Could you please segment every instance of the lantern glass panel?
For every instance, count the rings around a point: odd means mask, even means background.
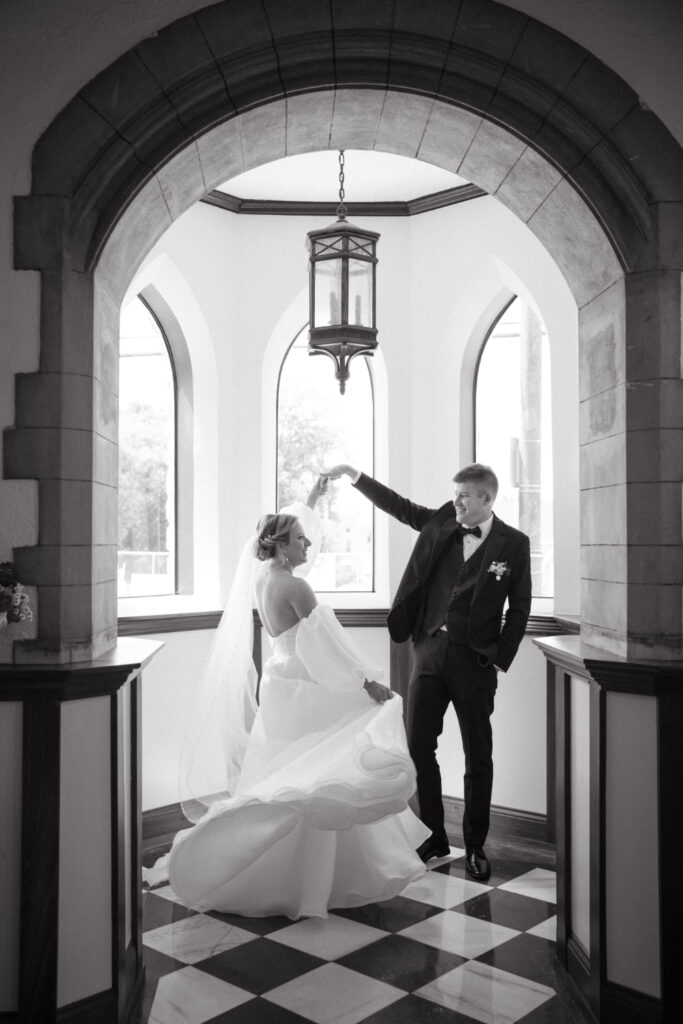
[[[373,272],[374,264],[370,262],[350,259],[349,264],[349,324],[373,328]]]
[[[342,259],[330,259],[318,261],[313,265],[315,278],[314,287],[315,302],[314,307],[314,327],[341,325],[342,303]]]

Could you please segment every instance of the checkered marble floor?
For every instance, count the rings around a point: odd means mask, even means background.
[[[181,905],[168,885],[143,893],[146,985],[137,1024],[406,1024],[583,1024],[583,1018],[570,998],[554,959],[555,919],[555,874],[521,861],[492,859],[493,873],[487,884],[476,883],[465,877],[464,850],[452,847],[450,857],[432,861],[424,878],[409,885],[398,898],[354,909],[333,911],[327,919],[252,919],[215,912],[199,914]]]

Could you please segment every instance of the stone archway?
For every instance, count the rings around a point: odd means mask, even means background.
[[[34,149],[32,195],[15,200],[15,267],[41,271],[41,371],[17,379],[15,428],[4,435],[5,474],[40,480],[40,544],[14,552],[22,577],[40,587],[39,640],[16,650],[16,660],[82,661],[108,650],[116,639],[116,380],[118,309],[122,287],[153,242],[183,210],[229,174],[290,153],[339,146],[384,149],[431,161],[465,176],[509,206],[543,242],[566,276],[580,309],[583,523],[584,635],[618,654],[681,657],[681,587],[656,585],[681,534],[680,475],[681,428],[670,429],[665,413],[680,396],[680,287],[683,160],[680,147],[621,79],[572,42],[530,18],[487,0],[462,4],[351,5],[334,8],[307,0],[218,3],[175,23],[130,51],[88,84],[50,125]]]

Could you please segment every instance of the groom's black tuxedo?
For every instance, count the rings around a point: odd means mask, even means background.
[[[483,846],[488,829],[493,771],[491,719],[497,682],[495,666],[506,671],[514,658],[523,637],[531,605],[530,549],[528,537],[494,516],[489,534],[467,561],[457,537],[455,510],[452,500],[435,510],[414,503],[362,473],[354,485],[379,508],[420,532],[387,618],[391,638],[398,642],[413,638],[415,659],[408,697],[408,734],[410,750],[417,769],[420,816],[436,836],[445,836],[440,774],[435,751],[448,704],[453,702],[459,722],[465,756],[465,809],[462,834],[468,851]]]
[[[487,540],[477,576],[469,614],[468,644],[504,671],[509,667],[523,638],[530,610],[531,596],[529,541],[527,536],[494,516],[494,522]],[[395,641],[400,642],[410,638],[418,640],[422,630],[430,577],[451,536],[451,527],[455,517],[453,502],[449,501],[438,509],[431,509],[412,502],[362,473],[355,486],[378,507],[420,533],[394,599],[387,621],[390,634]],[[505,564],[505,572],[499,577],[490,568],[493,563]],[[504,606],[507,599],[508,607],[503,622]]]

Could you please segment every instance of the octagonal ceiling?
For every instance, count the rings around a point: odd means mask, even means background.
[[[387,153],[361,150],[346,150],[345,155],[345,202],[350,203],[383,202],[408,202],[417,198],[466,185],[467,181],[456,174],[417,159]],[[296,155],[270,162],[238,175],[221,184],[218,191],[243,199],[294,202],[338,202],[339,184],[338,151],[330,150]]]

